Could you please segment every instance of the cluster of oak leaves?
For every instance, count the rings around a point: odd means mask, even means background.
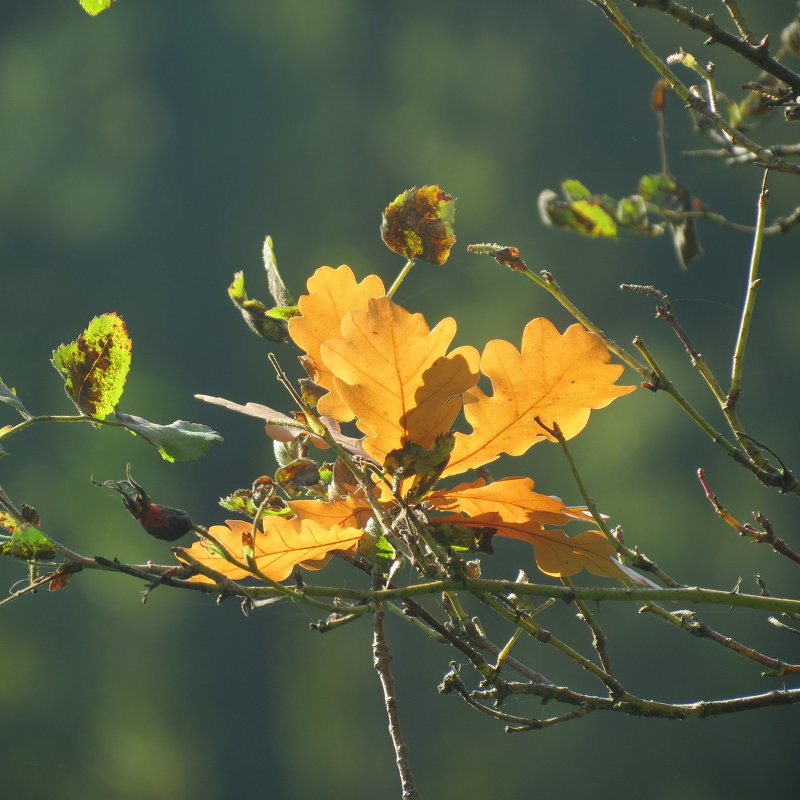
[[[298,300],[299,315],[289,320],[288,335],[305,354],[301,360],[312,381],[319,387],[315,411],[288,418],[266,408],[267,434],[282,442],[300,436],[320,447],[329,447],[315,432],[321,423],[355,463],[367,468],[374,482],[368,491],[338,459],[332,472],[349,478],[331,481],[325,497],[289,500],[280,512],[263,514],[256,529],[251,520],[231,520],[208,531],[239,563],[250,561],[262,575],[279,582],[290,576],[297,565],[315,570],[325,565],[334,553],[349,557],[374,545],[376,507],[384,519],[393,519],[401,504],[413,508],[435,540],[447,543],[453,530],[458,530],[463,550],[491,550],[492,540],[503,536],[532,544],[538,568],[549,576],[572,576],[584,568],[597,575],[615,578],[637,577],[615,558],[615,545],[600,530],[586,530],[570,537],[562,528],[570,522],[592,522],[585,507],[566,507],[559,499],[537,493],[530,477],[512,477],[491,481],[485,468],[502,454],[521,455],[539,441],[555,438],[540,423],[570,439],[585,427],[592,409],[600,409],[637,387],[614,385],[624,367],[610,363],[610,354],[600,339],[576,323],[561,334],[548,319],[535,318],[524,328],[521,350],[503,340],[491,340],[480,354],[472,345],[449,349],[458,325],[448,316],[431,330],[422,315],[411,313],[388,298],[382,280],[373,274],[358,282],[348,265],[337,268],[320,267],[307,282],[307,293]],[[179,559],[193,560],[234,581],[254,574],[232,563],[210,542],[202,539],[189,548],[174,550]],[[438,481],[477,470],[481,476],[448,488],[436,488]],[[461,410],[472,432],[451,432]],[[355,423],[361,438],[342,435],[340,423]],[[477,386],[482,375],[491,382],[491,395]],[[309,433],[303,433],[296,420],[307,423]],[[471,542],[464,540],[464,533],[474,532]],[[209,576],[197,575],[194,580],[211,581]]]

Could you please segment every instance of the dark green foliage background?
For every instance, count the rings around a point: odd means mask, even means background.
[[[621,282],[653,283],[668,293],[701,352],[724,375],[736,327],[750,246],[749,238],[702,227],[706,256],[682,274],[665,239],[591,242],[542,227],[535,209],[538,192],[571,176],[617,197],[633,191],[641,174],[658,170],[654,117],[647,104],[655,75],[585,0],[379,4],[349,0],[196,0],[190,4],[124,0],[93,20],[66,0],[4,3],[0,33],[0,373],[34,412],[69,412],[70,406],[48,361],[52,348],[75,337],[94,314],[117,310],[134,340],[134,360],[121,410],[164,423],[180,418],[210,424],[227,438],[199,463],[167,464],[152,449],[121,432],[77,426],[38,426],[9,441],[0,481],[13,498],[39,508],[45,530],[81,552],[136,561],[170,561],[167,545],[147,538],[112,496],[90,486],[89,477],[122,479],[126,462],[159,502],[188,509],[196,520],[210,524],[225,519],[215,500],[275,467],[258,423],[194,401],[197,392],[288,407],[266,361],[267,346],[244,327],[224,293],[234,271],[245,269],[249,293],[264,296],[259,250],[265,233],[274,236],[280,267],[296,295],[316,265],[345,263],[390,282],[402,263],[377,238],[380,211],[403,188],[436,182],[458,198],[457,246],[445,267],[418,265],[396,299],[434,321],[449,313],[459,318],[461,343],[518,338],[527,319],[546,314],[562,328],[571,320],[529,282],[463,250],[467,242],[496,241],[519,246],[530,267],[551,269],[570,295],[622,344],[641,333],[697,404],[718,420],[676,342],[653,319],[651,301],[617,291]],[[397,782],[364,622],[324,636],[309,632],[310,610],[280,605],[245,619],[233,602],[218,607],[194,594],[157,590],[143,608],[136,582],[119,575],[81,575],[64,593],[29,597],[0,612],[0,780],[7,797],[218,798],[249,796],[334,799],[397,797]],[[504,735],[499,725],[434,692],[452,654],[389,620],[401,710],[419,787],[426,798],[562,796],[722,798],[794,791],[797,708],[698,722],[652,722],[599,715],[543,733]],[[795,501],[762,488],[708,443],[664,396],[641,391],[598,414],[573,445],[591,492],[628,538],[686,582],[754,591],[753,573],[763,573],[775,595],[796,593],[797,577],[774,554],[740,540],[710,513],[693,473],[699,465],[740,519],[759,508],[797,548]],[[752,432],[797,467],[797,233],[764,244],[763,277],[740,409]],[[672,701],[753,693],[782,685],[708,642],[697,641],[623,605],[599,608],[619,675],[633,691]],[[709,204],[736,221],[753,220],[759,171],[679,159],[681,148],[699,145],[675,99],[669,98],[671,169]],[[716,61],[724,90],[755,75],[666,20],[623,6],[662,56],[683,47]],[[767,625],[761,613],[710,609],[703,619],[789,661],[800,658],[797,641]],[[544,443],[516,463],[504,462],[495,474],[532,474],[539,490],[579,501],[558,450]],[[519,653],[549,677],[594,692],[599,687],[548,650],[523,644]],[[758,32],[776,35],[796,9],[786,3],[740,2]],[[532,563],[529,549],[509,541],[484,566],[485,574],[508,578]],[[555,607],[542,620],[585,651],[589,639],[568,608]],[[771,216],[797,205],[798,179],[774,175]],[[795,129],[777,124],[756,134],[764,143],[790,141]],[[508,706],[514,714],[547,715],[555,710],[524,699]],[[22,566],[0,563],[3,586],[24,578]],[[334,566],[320,580],[360,581]],[[295,358],[289,347],[275,350],[288,369]],[[724,16],[719,2],[697,8]],[[3,425],[15,415],[0,407]]]

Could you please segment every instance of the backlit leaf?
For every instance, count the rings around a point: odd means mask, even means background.
[[[334,377],[337,392],[358,419],[357,425],[366,435],[363,444],[366,452],[382,463],[389,452],[402,448],[406,442],[414,442],[429,450],[438,436],[449,430],[461,407],[460,395],[477,383],[478,352],[472,347],[461,347],[447,354],[447,350],[456,332],[456,321],[446,317],[431,331],[422,314],[411,314],[387,297],[369,299],[367,310],[354,310],[344,316],[341,325],[343,338],[327,341],[321,345],[321,359]]]
[[[353,550],[364,535],[364,530],[352,527],[345,527],[335,524],[328,529],[313,519],[287,519],[277,516],[268,516],[261,521],[261,530],[257,531],[253,541],[253,555],[257,568],[270,579],[280,581],[290,576],[295,566],[302,563],[319,561],[333,551],[344,551]],[[176,548],[174,552],[178,558],[185,552],[204,565],[234,581],[249,576],[247,571],[229,562],[207,541],[200,540],[186,550]],[[243,561],[242,536],[252,529],[252,522],[239,520],[228,520],[224,526],[212,526],[209,531],[228,551],[235,558]],[[198,574],[193,580],[201,582],[210,582],[209,578]]]
[[[431,524],[457,524],[479,528],[491,527],[496,530],[495,536],[519,539],[533,545],[537,566],[543,573],[556,577],[570,577],[585,568],[595,575],[622,579],[631,576],[614,558],[615,550],[614,546],[601,531],[589,531],[570,537],[563,530],[545,529],[536,522],[516,523],[504,521],[497,514],[487,513],[472,518],[459,515],[430,519]]]
[[[456,239],[453,230],[455,199],[435,185],[419,187],[415,187],[400,194],[384,211],[380,230],[383,241],[391,250],[411,260],[419,259],[430,263],[441,264],[445,262]]]
[[[81,7],[90,15],[94,16],[106,9],[117,0],[79,0]]]
[[[10,533],[12,533],[24,524],[22,520],[16,517],[10,513],[1,509],[0,510],[0,528],[4,529]]]
[[[319,267],[307,282],[308,294],[299,297],[298,306],[301,315],[289,320],[289,336],[306,354],[303,364],[311,379],[329,392],[319,400],[317,408],[320,414],[344,421],[353,420],[353,414],[336,392],[333,375],[320,359],[320,348],[326,340],[339,338],[341,320],[350,310],[366,308],[368,300],[385,294],[384,284],[378,276],[369,275],[359,284],[349,266],[343,265],[336,269],[327,266]]]
[[[292,307],[296,305],[291,294],[285,285],[277,267],[277,262],[275,258],[272,237],[268,236],[265,239],[262,252],[264,267],[267,274],[268,288],[271,295],[277,307]]]
[[[180,420],[167,425],[160,425],[139,417],[116,412],[116,419],[134,434],[144,439],[157,448],[163,459],[169,461],[187,461],[199,459],[207,452],[213,442],[222,440],[221,434],[204,425]]]
[[[57,550],[56,545],[48,539],[46,535],[35,526],[26,524],[20,526],[14,530],[10,539],[0,544],[0,555],[30,561],[50,561],[55,557]]]
[[[605,407],[616,398],[634,390],[636,386],[618,386],[613,384],[623,371],[622,365],[609,364],[610,354],[601,339],[577,324],[570,326],[562,335],[546,318],[537,318],[528,323],[523,333],[521,352],[505,340],[492,340],[487,344],[481,357],[481,372],[492,380],[493,395],[487,395],[477,386],[464,393],[464,414],[474,431],[470,434],[456,433],[456,445],[444,475],[456,474],[490,463],[501,454],[520,455],[543,438],[553,439],[533,419],[538,416],[550,428],[557,422],[565,438],[571,438],[581,431],[587,423],[591,410]]]
[[[279,306],[270,310],[260,301],[249,297],[245,289],[243,272],[237,272],[228,290],[229,297],[240,312],[245,322],[251,330],[261,337],[274,342],[285,342],[288,338],[288,319],[299,314],[296,308],[289,306]]]
[[[510,477],[489,483],[483,478],[448,489],[439,490],[430,494],[425,501],[440,511],[461,512],[473,517],[486,513],[495,512],[508,522],[520,523],[532,521],[548,525],[563,525],[573,521],[586,521],[590,519],[585,508],[566,507],[560,499],[540,494],[534,491],[534,481],[526,477]]]
[[[30,417],[31,415],[24,406],[17,396],[16,391],[13,387],[8,387],[0,378],[0,402],[7,404],[13,407],[24,417]]]
[[[94,318],[75,342],[60,345],[53,353],[52,363],[62,376],[66,392],[79,411],[84,414],[102,419],[112,412],[120,399],[131,363],[131,342],[121,317],[114,313],[109,313]]]

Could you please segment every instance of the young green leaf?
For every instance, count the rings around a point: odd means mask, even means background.
[[[213,442],[221,440],[221,435],[205,425],[179,420],[167,425],[160,425],[135,416],[116,412],[116,419],[132,433],[144,439],[157,448],[163,459],[171,462],[197,460],[207,452]]]
[[[263,261],[265,270],[267,274],[268,286],[269,291],[277,307],[294,307],[296,304],[291,294],[285,285],[279,273],[274,253],[274,248],[271,236],[265,238],[263,249]]]
[[[13,387],[9,387],[0,379],[0,402],[10,405],[14,408],[24,417],[28,418],[32,416],[27,410],[17,396],[16,391]]]
[[[229,297],[239,310],[244,320],[250,329],[258,335],[270,341],[279,342],[285,342],[288,338],[288,319],[299,314],[298,308],[291,306],[278,306],[269,310],[261,301],[249,298],[246,292],[244,282],[244,275],[242,271],[235,273],[233,281],[228,289]]]
[[[590,190],[586,186],[576,179],[567,179],[562,184],[562,191],[569,201],[582,200],[586,200],[590,199],[592,195]]]
[[[121,398],[131,361],[131,341],[122,318],[115,313],[108,313],[92,319],[84,332],[73,343],[60,345],[53,353],[52,364],[62,376],[66,393],[81,413],[101,419],[111,413]]]
[[[109,7],[116,0],[79,0],[81,7],[90,15],[95,16]]]
[[[400,194],[384,211],[380,230],[382,239],[389,249],[411,260],[419,259],[427,262],[441,265],[445,262],[456,239],[453,229],[455,210],[455,199],[436,185],[415,187]]]

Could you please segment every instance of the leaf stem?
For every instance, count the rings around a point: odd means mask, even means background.
[[[414,259],[409,258],[395,279],[393,283],[385,295],[391,298],[408,275],[415,263]]]
[[[125,424],[116,420],[95,418],[87,415],[39,415],[35,416],[31,416],[16,424],[8,427],[0,431],[0,441],[8,438],[24,429],[37,423],[46,422],[71,422],[92,423],[98,425],[108,425],[118,427],[127,427]]]
[[[649,380],[651,376],[647,368],[611,339],[598,327],[567,297],[554,277],[550,272],[544,270],[539,275],[527,268],[522,273],[553,296],[564,308],[588,330],[601,338],[608,349],[629,366],[641,374],[644,378]]]

